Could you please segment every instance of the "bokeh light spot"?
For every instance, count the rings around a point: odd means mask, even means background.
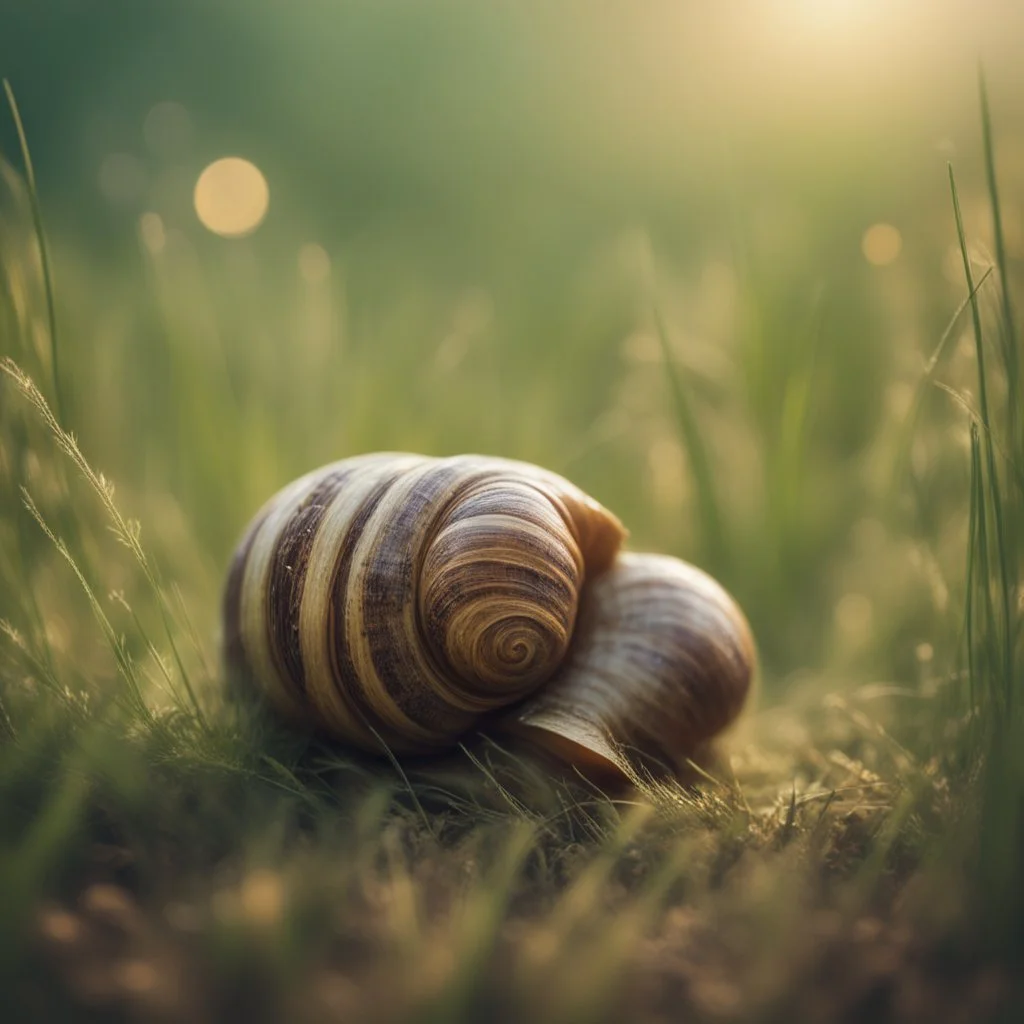
[[[269,187],[261,171],[251,162],[238,157],[226,157],[215,161],[205,168],[197,181],[194,192],[194,205],[199,220],[210,231],[223,237],[236,238],[250,234],[258,227],[266,215],[269,204]]]
[[[330,256],[322,246],[314,243],[307,243],[300,248],[298,256],[298,266],[301,277],[310,285],[316,285],[324,283],[329,277],[331,269]]]
[[[248,875],[242,884],[239,896],[242,911],[254,924],[268,926],[276,924],[282,916],[285,897],[283,885],[278,875],[265,869],[259,869]]]
[[[153,255],[158,255],[166,246],[166,233],[162,218],[156,212],[148,211],[140,216],[139,225],[140,236],[146,249]]]
[[[115,976],[120,988],[126,993],[134,995],[143,995],[151,992],[157,988],[160,978],[159,972],[154,964],[145,960],[135,959],[119,964],[115,970]]]
[[[43,936],[52,942],[67,945],[78,939],[83,929],[77,917],[60,908],[48,908],[40,913],[39,920],[39,929]]]
[[[861,246],[865,259],[874,266],[885,266],[894,262],[898,257],[902,248],[902,236],[898,229],[889,223],[876,223],[867,229],[862,237]]]

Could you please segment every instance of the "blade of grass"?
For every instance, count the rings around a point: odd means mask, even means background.
[[[179,652],[172,626],[173,618],[164,588],[157,573],[141,545],[139,523],[124,517],[114,500],[114,485],[102,474],[95,471],[82,453],[74,435],[63,428],[34,382],[13,360],[6,358],[0,364],[0,370],[9,376],[22,394],[36,410],[60,448],[71,461],[99,498],[111,522],[112,529],[118,540],[128,548],[142,572],[156,600],[167,640],[182,678],[182,682],[200,725],[207,729],[206,718]]]
[[[58,338],[52,273],[42,218],[41,206],[27,137],[13,89],[6,77],[3,84],[8,104],[18,137],[25,173],[34,227],[39,248],[50,337],[50,356],[53,391],[58,423],[65,427],[67,422],[60,383]]]
[[[787,376],[784,390],[779,427],[778,450],[778,490],[781,521],[785,523],[800,523],[802,493],[800,487],[804,458],[811,397],[814,391],[814,377],[818,356],[824,305],[824,289],[819,288],[810,301],[806,343],[799,347],[798,361]]]
[[[976,473],[971,472],[977,488],[976,499],[979,513],[977,519],[978,565],[980,569],[977,577],[984,603],[984,631],[981,650],[985,657],[986,664],[983,678],[988,685],[988,707],[994,707],[998,717],[1004,710],[1001,690],[998,685],[997,669],[998,657],[992,658],[992,647],[998,645],[995,611],[992,600],[991,571],[991,553],[989,544],[985,492],[985,473],[983,464],[979,458]]]
[[[1008,415],[1011,439],[1016,443],[1017,414],[1017,389],[1019,385],[1019,354],[1017,332],[1008,279],[1006,250],[1000,202],[995,168],[994,149],[990,110],[986,82],[983,68],[979,64],[978,75],[984,155],[987,184],[992,213],[997,269],[999,274],[1006,342],[1004,356],[1009,383],[1008,396]]]
[[[187,632],[190,641],[197,656],[206,679],[213,679],[215,674],[207,658],[207,653],[202,644],[197,631],[189,613],[186,601],[177,582],[172,582],[171,589],[177,604],[178,614]]]
[[[977,549],[979,507],[978,498],[980,491],[980,442],[976,423],[972,420],[970,437],[971,455],[970,493],[966,577],[965,614],[964,626],[968,671],[968,688],[969,706],[972,713],[977,711],[977,697],[975,689],[977,672],[975,657],[975,626],[973,602],[976,572],[975,554]],[[972,714],[972,730],[974,726],[974,718]]]
[[[496,790],[501,798],[510,808],[514,814],[528,822],[533,817],[527,808],[510,793],[500,782],[489,768],[478,758],[472,752],[464,743],[458,743],[459,748],[471,763],[487,780]]]
[[[720,508],[713,480],[709,455],[683,379],[670,347],[667,326],[656,301],[653,308],[655,326],[661,349],[663,365],[673,401],[680,437],[686,451],[695,488],[702,538],[707,547],[710,561],[720,568],[725,565],[727,550]]]
[[[898,439],[896,443],[890,479],[890,493],[894,493],[904,473],[913,437],[928,388],[940,366],[944,354],[962,315],[968,308],[972,300],[992,274],[994,268],[988,267],[978,279],[973,292],[964,298],[952,315],[938,342],[932,352],[917,383],[910,408],[900,430]]]
[[[184,707],[184,702],[179,693],[172,674],[165,661],[164,657],[159,652],[140,618],[121,592],[114,592],[109,596],[125,610],[130,617],[138,635],[147,649],[160,674],[166,683],[166,688],[161,687],[168,696],[180,706]]]
[[[0,633],[18,653],[26,666],[30,668],[39,684],[47,689],[52,697],[66,709],[73,709],[76,705],[71,691],[57,679],[51,666],[34,652],[25,638],[6,620],[0,618]]]
[[[93,589],[63,541],[55,534],[46,521],[28,491],[23,490],[22,495],[27,509],[61,556],[65,560],[80,583],[111,650],[120,673],[126,685],[131,705],[143,720],[150,724],[154,722],[152,714],[142,694],[131,658],[123,642],[114,629]]]
[[[1021,386],[1019,344],[1015,314],[1011,297],[1003,223],[996,172],[991,116],[984,70],[979,63],[979,92],[986,177],[993,222],[993,229],[1002,303],[1003,351],[1007,385],[1006,401],[1008,444],[1016,472],[1007,482],[1006,513],[1010,526],[1006,538],[1005,562],[1012,577],[1007,588],[1010,599],[1019,589],[1019,561],[1020,543],[1017,530],[1024,501],[1024,438],[1020,433],[1019,392]],[[1017,645],[1018,624],[1011,617],[1009,634],[1006,638],[1008,675],[1007,680],[1011,705],[1016,687],[1013,675],[1013,658]]]
[[[18,542],[3,551],[3,576],[8,585],[16,589],[23,596],[23,607],[48,668],[52,672],[55,660],[42,611],[40,607],[29,563],[29,552],[33,551],[27,535],[31,527],[21,509],[11,501],[8,512],[9,520],[13,522]],[[15,469],[11,481],[11,495],[18,493],[28,483],[23,460],[14,460]],[[15,426],[15,449],[23,451],[28,447],[23,423],[19,422]]]
[[[980,312],[967,245],[957,187],[952,164],[947,164],[958,238],[968,291],[972,296],[971,305],[978,373],[980,410],[985,433],[985,456],[988,485],[991,492],[991,507],[995,529],[995,557],[999,567],[1003,629],[1002,642],[1003,654],[1003,684],[1007,691],[1008,705],[1012,706],[1013,686],[1012,674],[1013,642],[1007,548],[1002,499],[995,459],[985,366],[984,341]],[[984,514],[979,521],[984,525]]]
[[[401,780],[405,789],[408,793],[418,815],[426,830],[432,837],[436,838],[436,834],[431,820],[418,797],[417,792],[394,752],[370,722],[363,718],[363,723],[374,736],[384,754]]]

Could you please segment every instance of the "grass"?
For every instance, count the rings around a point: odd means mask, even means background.
[[[777,281],[752,255],[732,304],[731,346],[679,346],[676,312],[689,283],[664,257],[657,290],[596,315],[608,279],[583,275],[581,320],[557,315],[566,344],[551,347],[531,320],[488,310],[479,297],[387,288],[382,298],[309,291],[296,311],[267,309],[255,266],[211,260],[197,243],[141,255],[146,279],[111,297],[121,328],[96,312],[90,268],[68,258],[73,304],[57,367],[57,305],[23,128],[26,182],[4,231],[0,399],[0,905],[0,975],[16,1019],[480,1020],[1015,1020],[1024,1006],[1018,980],[1024,943],[1024,772],[1019,560],[1024,457],[1018,348],[987,98],[982,82],[983,141],[996,262],[977,274],[951,169],[952,212],[965,279],[943,316],[967,293],[929,362],[909,380],[858,341],[857,291],[809,300],[804,279]],[[232,541],[259,501],[290,476],[340,453],[391,447],[441,451],[487,447],[563,469],[625,516],[640,544],[679,551],[719,571],[749,612],[763,652],[762,704],[687,784],[651,783],[608,794],[498,736],[473,736],[441,761],[380,764],[290,733],[222,689],[214,624],[221,576]],[[891,415],[867,416],[871,396],[843,385],[872,378],[910,388],[911,401]],[[969,308],[972,359],[956,341]],[[716,371],[699,362],[722,350],[732,362]],[[34,382],[52,372],[52,404]],[[286,350],[274,333],[301,324]]]
[[[39,257],[46,301],[47,319],[50,341],[49,350],[51,365],[53,393],[59,422],[64,420],[60,387],[59,352],[53,284],[46,238],[31,155],[16,98],[9,81],[4,78],[3,83],[6,98],[16,130],[21,151],[35,234],[39,249]]]

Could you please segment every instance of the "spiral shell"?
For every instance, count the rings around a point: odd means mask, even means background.
[[[474,455],[440,459],[386,452],[352,458],[316,470],[283,489],[260,509],[235,551],[224,595],[224,653],[230,675],[253,681],[272,706],[293,722],[372,752],[424,753],[441,750],[504,708],[503,726],[531,735],[561,755],[585,765],[624,768],[623,748],[633,747],[669,767],[736,717],[748,688],[754,654],[748,628],[735,604],[711,578],[675,559],[618,553],[626,532],[616,517],[565,479],[525,463]]]
[[[676,558],[651,554],[621,553],[612,567],[588,587],[569,658],[549,684],[509,716],[509,727],[527,733],[568,760],[596,773],[627,772],[638,764],[681,772],[690,756],[737,717],[746,698],[755,656],[753,640],[744,616],[723,588],[706,573]]]

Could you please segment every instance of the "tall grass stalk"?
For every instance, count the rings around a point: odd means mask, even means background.
[[[999,367],[1005,378],[1005,389],[990,390],[984,329],[953,169],[949,166],[949,182],[957,235],[970,302],[978,380],[978,407],[970,422],[970,487],[964,632],[968,679],[969,727],[966,732],[969,770],[974,780],[971,797],[978,827],[971,834],[968,862],[971,885],[980,898],[980,915],[987,941],[1004,944],[1023,937],[1021,922],[1024,904],[1019,868],[1024,851],[1024,758],[1021,753],[1024,707],[1019,690],[1024,684],[1024,666],[1018,641],[1020,588],[1020,511],[1024,506],[1024,477],[1021,472],[1024,443],[1018,428],[1021,386],[1014,311],[1010,298],[1003,225],[995,169],[993,137],[984,74],[978,74],[986,177],[995,235],[996,265],[1001,289]],[[1005,404],[1001,416],[995,403],[1001,393]]]
[[[656,301],[653,310],[654,323],[661,351],[666,381],[669,387],[680,439],[689,462],[695,493],[702,540],[706,546],[709,563],[720,571],[724,570],[729,552],[721,509],[711,467],[711,459],[685,382],[670,345],[668,327]]]
[[[5,78],[3,84],[6,97],[19,141],[34,229],[38,245],[46,306],[50,345],[50,366],[57,422],[66,429],[68,424],[62,391],[59,363],[59,350],[54,287],[47,242],[43,225],[42,212],[31,154],[23,122],[13,89],[9,81]]]
[[[41,392],[29,376],[22,371],[13,360],[7,358],[0,365],[0,370],[9,377],[34,409],[59,447],[69,459],[99,499],[110,521],[115,537],[128,549],[154,595],[169,646],[177,666],[182,686],[199,723],[205,723],[205,715],[179,650],[175,634],[174,617],[166,592],[157,570],[148,557],[141,543],[141,525],[135,520],[126,519],[115,502],[113,483],[102,474],[95,471],[82,453],[74,436],[63,428]],[[46,528],[40,517],[36,519]]]
[[[979,66],[978,77],[980,106],[986,179],[991,209],[995,245],[996,265],[999,275],[1003,322],[1004,356],[1009,386],[1007,404],[1007,424],[1011,447],[1021,443],[1018,437],[1020,373],[1018,335],[1008,275],[1005,239],[995,164],[994,143],[987,87],[983,68]]]
[[[983,328],[953,168],[950,163],[948,171],[957,234],[971,306],[978,374],[979,399],[988,499],[982,507],[979,523],[984,527],[987,509],[992,518],[995,532],[993,555],[999,576],[1000,603],[1002,620],[1001,641],[1004,691],[1001,696],[1007,708],[1012,710],[1014,689],[1012,674],[1013,648],[1013,626],[1010,609],[1011,593],[1009,556],[1004,519],[1006,512],[996,463],[993,424],[989,403]],[[1008,393],[1012,394],[1017,385],[1008,379]],[[990,565],[987,556],[983,565]]]

